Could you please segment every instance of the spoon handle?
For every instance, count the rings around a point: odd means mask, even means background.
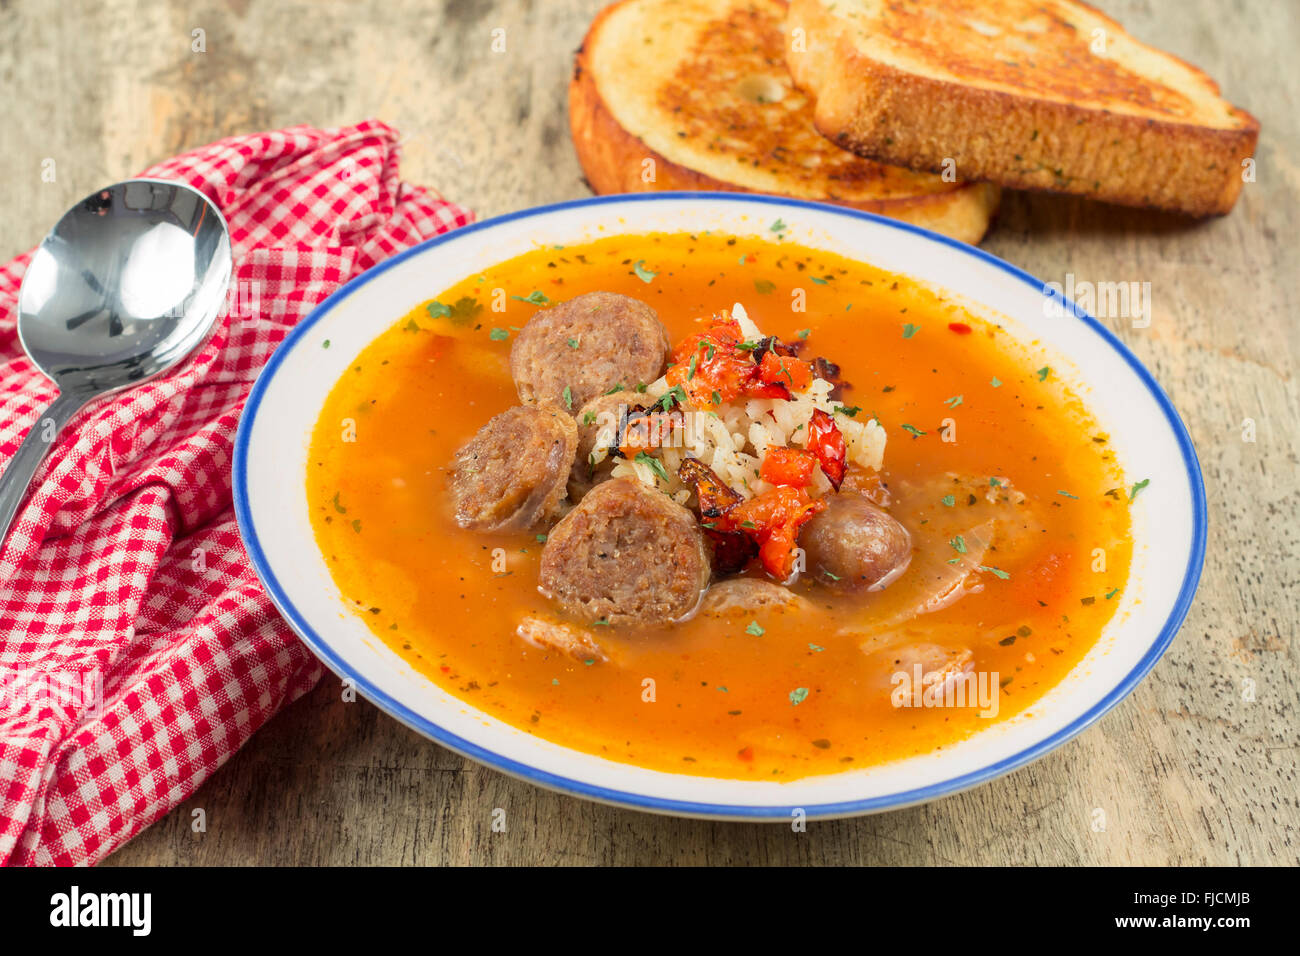
[[[88,402],[88,396],[68,390],[60,392],[35,423],[12,459],[0,475],[0,553],[12,521],[25,495],[32,478],[57,438],[58,433],[71,417]]]

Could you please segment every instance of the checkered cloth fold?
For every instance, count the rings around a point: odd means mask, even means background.
[[[339,129],[294,128],[226,139],[151,167],[142,175],[182,181],[202,190],[221,208],[231,228],[235,265],[227,307],[210,341],[171,375],[92,405],[74,418],[42,465],[0,556],[0,863],[75,864],[97,862],[187,797],[273,714],[314,687],[322,668],[276,613],[256,580],[238,536],[230,499],[232,447],[239,415],[257,373],[293,325],[341,284],[403,248],[471,221],[473,213],[398,179],[398,134],[382,122],[370,121]],[[56,390],[23,354],[15,329],[17,295],[30,253],[0,269],[0,467],[7,463]]]

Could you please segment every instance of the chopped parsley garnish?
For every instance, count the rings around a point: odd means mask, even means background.
[[[766,279],[756,279],[754,282],[755,289],[758,294],[767,295],[772,293],[776,287],[774,283]]]
[[[909,339],[915,335],[920,330],[920,326],[910,323],[905,323],[903,326],[903,339]]]
[[[944,400],[944,404],[951,408],[955,408],[963,403],[964,399],[963,395],[959,394]]]
[[[1078,497],[1075,495],[1063,490],[1058,490],[1057,494],[1071,499],[1078,500]]]
[[[826,649],[821,646],[814,643],[809,643],[808,646],[813,652],[822,652]]]
[[[942,504],[947,507],[955,507],[955,496],[950,494],[945,496],[941,500]]]
[[[900,426],[903,430],[910,432],[915,437],[925,436],[926,432],[915,427],[910,424],[905,423]]]
[[[633,271],[637,278],[648,284],[656,277],[658,273],[649,270],[644,267],[644,260],[639,260],[635,263]]]
[[[698,358],[698,351],[692,355],[688,368],[687,380],[691,380],[695,377]]]
[[[361,523],[359,519],[354,519],[351,523],[352,527],[355,532],[360,533],[361,529]]]
[[[1045,366],[1035,371],[1040,382],[1044,381],[1050,373],[1050,367]]]
[[[566,341],[569,347],[575,350],[579,349],[580,345],[580,341],[578,339],[570,338]]]
[[[998,578],[1004,580],[1008,579],[1010,575],[1006,572],[996,567],[980,565],[979,570],[988,572],[993,574]]]
[[[448,318],[455,324],[463,325],[469,322],[483,310],[483,306],[472,296],[463,296],[454,303],[449,305],[436,301],[430,302],[426,307],[427,314],[432,318]]]
[[[511,296],[512,299],[535,305],[546,305],[549,301],[547,296],[539,290],[535,290],[527,296]]]
[[[540,534],[535,535],[535,540],[540,543],[545,543],[547,540],[547,535],[543,533],[538,533]]]
[[[851,407],[839,406],[833,406],[833,413],[846,415],[847,417],[854,418],[862,409],[858,406]]]
[[[718,390],[714,390],[711,395],[711,399],[713,404],[717,405],[721,405],[721,396]]]
[[[509,333],[506,329],[495,327],[489,331],[489,338],[494,341],[501,341],[509,339]]]
[[[785,223],[779,218],[774,221],[770,227],[770,231],[777,233],[784,231],[787,227]]]
[[[676,385],[670,389],[659,399],[654,404],[661,407],[666,411],[672,408],[674,404],[684,404],[688,397],[684,387],[680,385]]]
[[[1000,387],[1003,383],[995,376],[991,380],[990,385],[994,388]]]
[[[1117,587],[1115,587],[1105,595],[1105,599],[1110,600],[1121,590]]]
[[[994,476],[989,478],[989,485],[992,487],[1002,487],[1002,483],[1000,479]]]
[[[325,339],[322,344],[322,348],[327,349],[329,348],[331,343],[329,339]]]
[[[583,416],[583,420],[582,424],[585,426],[589,426],[595,422],[597,417],[595,412],[587,411]]]
[[[340,503],[340,492],[336,492],[332,500],[332,502],[336,510],[340,514],[347,514],[347,508]]]
[[[796,706],[803,702],[807,697],[809,692],[807,688],[799,687],[789,693],[789,699],[792,706]]]
[[[963,536],[958,535],[949,541],[951,547],[960,554],[966,554],[968,550]]]
[[[802,329],[797,334],[799,339],[807,339],[810,334],[811,329]]]
[[[669,476],[663,464],[658,460],[644,451],[639,451],[633,460],[642,463],[649,467],[657,476],[665,482],[669,482]]]
[[[749,625],[745,629],[745,633],[757,637],[762,636],[765,632],[763,628],[755,621],[751,621]]]
[[[605,618],[601,618],[593,622],[593,626],[603,626],[607,627],[611,626],[609,621]]]
[[[572,409],[573,405],[573,397],[571,387],[566,385],[563,391],[562,395],[566,408]]]
[[[1141,491],[1149,485],[1151,479],[1143,479],[1132,486],[1129,496],[1129,502],[1133,501]]]

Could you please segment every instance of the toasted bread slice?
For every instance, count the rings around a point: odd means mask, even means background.
[[[794,88],[785,65],[784,3],[779,0],[624,0],[601,11],[576,56],[569,101],[572,136],[589,183],[598,194],[677,189],[747,191],[837,203],[905,220],[974,243],[982,237],[998,204],[999,190],[990,184],[963,183],[858,158],[827,140],[812,127],[812,102]]]
[[[1128,205],[1157,207],[1196,215],[1221,214],[1231,209],[1243,184],[1243,161],[1254,153],[1259,127],[1258,120],[1222,99],[1215,83],[1202,72],[1129,36],[1118,23],[1076,0],[919,0],[792,0],[787,26],[792,41],[788,65],[797,83],[816,97],[816,128],[837,143],[865,156],[918,169],[953,169],[957,175],[1013,187],[1065,192]]]

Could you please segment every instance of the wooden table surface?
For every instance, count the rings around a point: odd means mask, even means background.
[[[1150,281],[1154,321],[1143,331],[1118,318],[1108,322],[1167,389],[1193,436],[1205,474],[1210,516],[1208,553],[1198,598],[1170,651],[1134,693],[1094,727],[1039,762],[985,786],[924,806],[792,832],[789,826],[725,824],[663,818],[586,803],[515,781],[431,744],[366,703],[344,704],[333,676],[274,720],[187,801],[110,858],[116,864],[227,864],[522,863],[557,864],[1296,863],[1300,859],[1296,628],[1300,610],[1300,552],[1296,301],[1300,301],[1300,137],[1299,4],[1266,0],[1098,0],[1132,32],[1195,63],[1262,121],[1257,173],[1230,216],[1200,223],[1058,197],[1009,193],[986,249],[1048,280]],[[571,56],[601,0],[394,0],[378,6],[308,2],[167,2],[3,0],[0,4],[0,130],[0,258],[32,247],[69,204],[101,184],[133,174],[159,158],[230,134],[303,123],[327,127],[379,116],[405,133],[404,179],[433,186],[485,216],[588,194],[566,132],[566,84]],[[208,832],[190,832],[191,810],[206,810]],[[496,807],[508,810],[508,832],[491,832]],[[489,50],[495,28],[506,30],[506,53]],[[193,31],[202,29],[207,52],[191,52]],[[1255,423],[1256,441],[1242,440],[1247,417]],[[47,159],[55,163],[55,182],[41,179]]]

